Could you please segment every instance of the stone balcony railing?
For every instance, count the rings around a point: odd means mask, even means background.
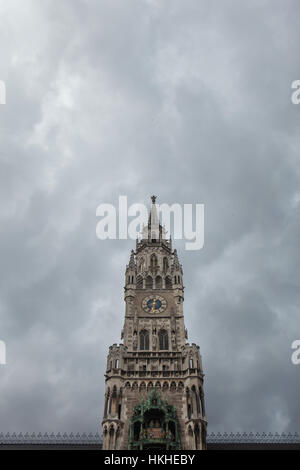
[[[107,373],[109,375],[132,378],[132,377],[151,378],[155,377],[156,378],[164,378],[172,377],[185,378],[191,375],[201,376],[203,375],[200,369],[191,368],[184,370],[165,370],[159,369],[161,370],[134,370],[114,369],[108,370]]]

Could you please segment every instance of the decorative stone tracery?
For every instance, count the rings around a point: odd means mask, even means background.
[[[172,241],[166,239],[164,230],[158,222],[155,206],[152,205],[148,225],[143,229],[141,240],[137,240],[136,250],[131,252],[129,263],[126,268],[124,297],[126,306],[125,311],[125,320],[122,332],[123,344],[110,346],[107,362],[105,399],[103,418],[103,449],[111,449],[144,448],[146,441],[137,437],[137,430],[130,427],[137,407],[149,404],[149,397],[156,397],[163,408],[176,410],[175,440],[158,439],[159,431],[153,431],[151,446],[156,444],[165,448],[206,449],[206,421],[204,401],[202,361],[199,347],[195,344],[187,344],[187,331],[184,324],[183,305],[184,298],[183,273],[176,250],[172,251]],[[161,411],[160,417],[161,431],[166,433],[166,419]],[[152,230],[153,221],[156,225],[156,229]]]

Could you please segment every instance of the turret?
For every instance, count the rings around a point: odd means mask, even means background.
[[[136,283],[137,269],[135,259],[135,254],[133,250],[131,252],[129,263],[126,267],[125,275],[125,279],[124,298],[126,302],[126,310],[128,314],[130,311],[130,305],[131,305],[135,295]]]
[[[136,278],[136,274],[137,270],[136,267],[134,250],[131,250],[131,253],[129,263],[126,267],[125,276],[125,285],[126,287],[135,288]]]
[[[177,250],[175,249],[173,253],[172,277],[172,281],[174,292],[174,294],[177,300],[178,304],[181,304],[184,299],[183,275],[183,270],[178,258]]]

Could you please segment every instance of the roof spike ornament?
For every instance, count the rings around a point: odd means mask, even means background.
[[[157,198],[154,194],[151,198],[152,203],[149,214],[148,225],[148,239],[151,240],[159,240],[160,231],[159,229],[160,227],[156,204],[155,202]]]
[[[129,264],[129,267],[134,268],[135,268],[134,252],[133,248],[131,251],[131,252]]]

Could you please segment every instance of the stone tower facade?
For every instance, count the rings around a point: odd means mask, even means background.
[[[126,307],[124,327],[121,333],[122,344],[110,346],[107,361],[105,399],[102,427],[103,437],[103,449],[168,449],[199,450],[206,449],[206,431],[207,425],[204,400],[202,363],[199,346],[187,343],[187,331],[184,323],[183,304],[184,298],[183,273],[176,249],[173,252],[171,239],[166,240],[165,231],[158,219],[154,196],[153,195],[148,224],[143,230],[141,239],[136,241],[136,250],[131,252],[129,263],[126,268],[124,294]]]

